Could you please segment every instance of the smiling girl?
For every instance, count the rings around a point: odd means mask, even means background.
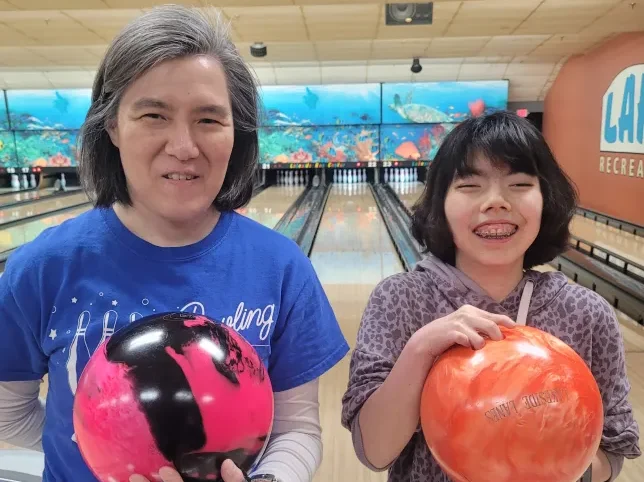
[[[625,459],[640,456],[639,430],[627,398],[631,388],[626,373],[623,341],[613,308],[598,294],[568,281],[561,272],[541,273],[530,268],[546,263],[565,250],[569,234],[568,225],[575,210],[576,194],[572,185],[558,165],[541,134],[528,121],[510,113],[500,112],[462,122],[447,136],[429,170],[426,190],[414,208],[412,233],[429,254],[410,272],[393,275],[376,286],[365,310],[352,356],[348,388],[343,398],[342,424],[351,431],[358,459],[373,471],[389,470],[389,482],[450,482],[428,449],[419,425],[420,401],[424,381],[436,357],[455,344],[481,349],[486,339],[501,340],[500,325],[510,328],[522,323],[542,329],[566,342],[588,363],[598,383],[603,398],[605,423],[600,447],[588,472],[594,482],[615,480]]]

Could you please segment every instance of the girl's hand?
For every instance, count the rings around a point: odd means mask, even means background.
[[[221,477],[224,482],[245,482],[248,480],[240,469],[230,460],[226,460],[222,465],[221,470]],[[183,482],[183,479],[177,471],[166,466],[159,471],[159,475],[163,482]],[[134,475],[130,477],[129,482],[150,482],[148,479],[140,475]]]
[[[499,327],[513,328],[517,324],[507,316],[490,313],[469,305],[464,305],[454,312],[446,316],[433,321],[417,331],[414,336],[418,338],[428,357],[434,359],[443,353],[447,349],[456,344],[475,349],[481,349],[485,344],[485,336],[491,340],[501,340],[503,336]]]

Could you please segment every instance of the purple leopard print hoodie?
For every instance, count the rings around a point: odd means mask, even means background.
[[[364,313],[351,360],[349,384],[343,399],[342,424],[351,431],[356,452],[360,461],[372,470],[379,470],[370,464],[364,455],[357,415],[365,401],[385,379],[412,333],[433,320],[444,316],[467,304],[492,312],[506,315],[518,322],[537,327],[559,338],[572,347],[590,366],[601,390],[605,413],[605,422],[601,447],[608,455],[612,469],[611,482],[620,473],[625,458],[636,458],[641,454],[639,446],[639,429],[628,400],[630,385],[626,375],[624,349],[619,326],[614,311],[604,298],[580,285],[569,283],[563,273],[527,271],[519,285],[500,303],[495,302],[461,271],[433,257],[428,257],[421,261],[413,271],[394,275],[384,280],[374,289]],[[431,456],[419,426],[407,446],[389,468],[389,482],[451,482]]]

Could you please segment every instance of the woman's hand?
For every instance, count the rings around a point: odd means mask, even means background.
[[[165,467],[159,470],[159,475],[163,482],[183,482],[183,480],[179,473],[174,469],[169,467]],[[132,475],[129,480],[129,482],[150,482],[147,478],[141,475]]]
[[[222,465],[221,470],[221,477],[224,482],[246,482],[247,480],[241,470],[230,460],[226,460]],[[158,472],[163,482],[183,482],[183,479],[177,471],[168,467],[164,467]],[[140,475],[134,475],[130,477],[129,482],[150,482],[148,479]]]
[[[244,475],[242,471],[230,460],[226,460],[222,465],[221,470],[221,476],[224,482],[245,482],[248,480]]]

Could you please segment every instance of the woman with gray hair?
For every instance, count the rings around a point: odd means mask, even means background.
[[[157,7],[130,23],[112,42],[99,67],[92,91],[91,105],[80,134],[80,175],[94,208],[47,231],[9,257],[0,285],[0,441],[45,452],[44,482],[86,482],[97,479],[83,461],[75,439],[72,415],[74,397],[83,368],[100,343],[121,327],[146,315],[177,310],[206,315],[234,328],[255,347],[267,367],[275,395],[275,418],[269,442],[250,474],[245,474],[229,459],[222,464],[220,476],[224,482],[261,481],[310,482],[320,463],[322,451],[317,379],[345,356],[349,349],[309,259],[289,239],[234,212],[250,200],[258,157],[258,92],[255,80],[221,26],[198,10],[175,6]],[[159,479],[169,482],[182,481],[177,467],[161,470]],[[46,373],[50,382],[46,404],[38,400],[39,384]],[[124,461],[132,470],[131,482],[147,480],[136,472],[136,461]]]

